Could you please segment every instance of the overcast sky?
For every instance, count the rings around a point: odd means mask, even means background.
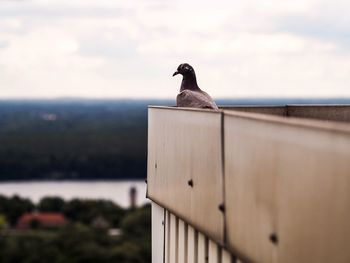
[[[187,62],[195,67],[199,86],[217,98],[254,97],[350,97],[350,2],[343,0],[243,0],[213,1],[147,0],[0,0],[0,98],[19,97],[24,98],[87,97],[110,98],[120,97],[141,98],[147,97],[166,98],[176,96],[181,82],[181,76],[171,76],[180,63]]]

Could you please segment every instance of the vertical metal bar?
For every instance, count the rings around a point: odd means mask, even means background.
[[[176,262],[179,263],[179,218],[176,217]]]
[[[164,257],[164,218],[165,214],[164,212],[164,208],[163,208],[152,202],[152,234],[152,263],[163,263]]]
[[[209,254],[209,239],[207,236],[205,239],[205,263],[208,263],[209,257],[208,252]]]
[[[189,224],[185,223],[185,263],[188,263],[188,225]]]
[[[209,240],[209,244],[208,257],[208,263],[220,263],[219,252],[218,245],[214,242],[211,240]]]
[[[166,211],[165,226],[165,252],[164,263],[170,263],[170,212],[168,211]]]
[[[169,252],[170,259],[169,263],[177,263],[177,218],[172,214],[170,214],[170,233],[169,237],[170,243],[169,241],[170,249],[170,254]]]
[[[223,249],[222,250],[222,258],[221,262],[224,263],[235,263],[233,262],[232,262],[232,258],[231,254],[227,251]]]
[[[198,232],[199,231],[195,230],[195,262],[198,263]]]
[[[196,236],[196,232],[192,227],[188,225],[188,232],[187,230],[188,236],[188,242],[187,251],[188,259],[187,263],[197,263],[197,254],[196,256],[197,250],[197,246],[196,241],[197,243]]]
[[[217,248],[218,254],[218,262],[221,263],[222,263],[222,256],[223,250],[218,244]]]
[[[187,234],[186,223],[180,219],[178,221],[178,263],[186,263],[187,261]]]
[[[204,263],[206,259],[206,239],[204,235],[200,233],[198,233],[198,253],[197,255],[198,259],[198,263]]]

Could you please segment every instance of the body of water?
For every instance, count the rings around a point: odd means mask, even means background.
[[[15,195],[31,199],[33,202],[37,203],[42,197],[51,196],[58,196],[66,200],[69,200],[74,198],[89,199],[108,199],[123,207],[128,207],[130,204],[129,192],[131,187],[135,187],[137,191],[137,205],[145,204],[148,200],[146,198],[146,183],[143,181],[30,181],[28,182],[8,182],[0,183],[0,195],[4,195],[9,197]]]

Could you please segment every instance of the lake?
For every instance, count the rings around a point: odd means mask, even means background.
[[[108,199],[123,207],[128,207],[130,203],[129,194],[130,187],[135,187],[137,190],[137,205],[141,205],[146,203],[149,201],[145,198],[146,194],[146,183],[143,181],[30,181],[26,182],[6,182],[0,183],[0,194],[7,196],[19,195],[19,196],[31,199],[33,202],[37,203],[42,197],[49,196],[59,196],[65,200],[69,200],[73,198],[92,199]]]

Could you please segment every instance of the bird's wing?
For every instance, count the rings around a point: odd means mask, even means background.
[[[215,103],[211,97],[206,93],[202,91],[198,91],[184,90],[177,95],[177,106],[180,107],[186,107],[201,108],[218,109],[217,105]]]

